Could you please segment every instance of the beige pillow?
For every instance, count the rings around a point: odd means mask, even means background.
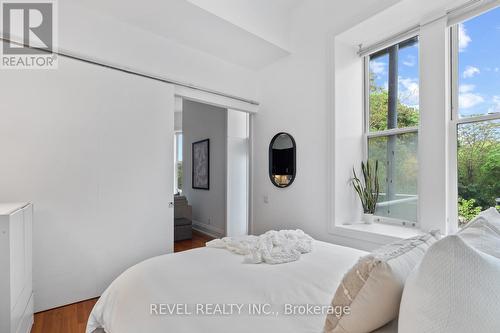
[[[335,294],[331,304],[334,307],[349,307],[350,311],[344,313],[339,316],[330,313],[326,319],[324,331],[328,333],[364,333],[373,331],[397,318],[401,297],[406,279],[416,265],[420,262],[428,248],[440,238],[438,232],[431,233],[418,236],[387,245],[360,259],[356,265],[349,270],[342,280]]]

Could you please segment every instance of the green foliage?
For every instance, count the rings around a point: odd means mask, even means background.
[[[480,206],[475,206],[476,202],[476,200],[475,199],[471,199],[467,200],[459,197],[458,201],[458,205],[459,223],[461,227],[474,218],[482,211],[482,207]]]
[[[183,188],[183,162],[181,161],[180,160],[177,164],[177,188],[180,190],[184,189]]]
[[[458,186],[460,223],[470,220],[480,212],[481,208],[494,207],[500,194],[500,121],[496,120],[464,124],[458,126],[458,144],[457,159],[458,167]],[[416,140],[410,135],[399,135],[397,143],[395,175],[394,175],[398,193],[416,193],[416,185],[408,181],[415,178],[418,167],[416,156]],[[376,85],[373,74],[371,74],[370,91],[370,113],[369,126],[371,131],[387,130],[388,92],[385,88]],[[405,105],[398,101],[397,108],[399,128],[418,126],[419,120],[419,112],[417,108]],[[370,160],[376,159],[381,161],[381,177],[386,174],[385,166],[387,158],[385,138],[370,139]],[[382,183],[382,187],[386,184]],[[386,191],[382,188],[382,192]]]
[[[412,195],[417,194],[417,182],[418,168],[417,151],[418,139],[416,133],[405,133],[397,136],[395,140],[394,149],[394,158],[392,162],[395,164],[393,178],[392,178],[396,192],[400,194]],[[387,192],[387,187],[388,147],[388,137],[376,137],[369,139],[369,149],[368,154],[369,160],[373,162],[379,160],[379,177],[381,181],[381,192]],[[380,198],[385,201],[386,197]]]
[[[388,91],[380,87],[372,86],[370,94],[370,121],[369,125],[371,131],[379,131],[387,129],[388,98]],[[402,128],[418,126],[419,122],[419,112],[417,108],[408,106],[403,104],[398,99],[397,110],[397,117],[398,127]]]
[[[475,199],[478,206],[485,207],[494,207],[496,204],[496,198],[500,197],[500,154],[500,123],[493,121],[486,121],[460,125],[458,129],[458,188],[459,196],[465,199]]]
[[[353,174],[352,183],[359,197],[362,204],[364,213],[372,214],[375,213],[376,205],[379,196],[380,190],[378,175],[378,161],[375,161],[375,166],[376,167],[372,168],[368,160],[365,165],[364,161],[361,164],[362,173],[363,177],[363,181],[359,179],[353,167]]]
[[[417,148],[417,137],[415,133],[400,134],[396,137],[395,152],[396,157],[394,160],[395,165],[394,183],[396,187],[396,191],[401,194],[417,194],[417,175],[418,171]],[[387,129],[388,104],[388,91],[385,89],[376,85],[372,78],[370,86],[370,114],[369,125],[371,131],[381,131]],[[388,141],[387,137],[370,138],[369,151],[369,157],[370,161],[378,160],[380,163],[380,177],[383,180],[387,177],[386,165],[387,166],[388,153],[387,149]],[[398,127],[402,128],[418,126],[419,122],[419,109],[405,105],[398,101],[397,109]],[[381,192],[386,192],[386,182],[381,181]],[[374,78],[373,74],[369,77]]]

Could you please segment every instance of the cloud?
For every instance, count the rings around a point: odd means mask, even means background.
[[[492,104],[494,104],[488,109],[488,113],[491,114],[496,113],[500,113],[500,95],[496,95],[498,96],[493,96],[492,100]]]
[[[459,108],[464,109],[470,108],[484,102],[484,98],[481,96],[477,94],[471,93],[464,93],[459,95]]]
[[[410,67],[411,67],[415,66],[416,62],[416,60],[414,56],[410,55],[408,55],[406,61],[405,59],[402,63],[407,66]]]
[[[462,109],[466,109],[471,108],[475,106],[484,102],[485,100],[481,95],[474,92],[475,88],[475,85],[471,84],[463,84],[459,86],[459,108]]]
[[[472,40],[468,34],[467,35],[467,31],[465,28],[463,24],[459,24],[459,39],[459,52],[464,52],[467,47]]]
[[[471,92],[475,89],[475,85],[469,84],[463,84],[459,86],[459,93],[467,93]]]
[[[407,78],[399,77],[399,98],[402,104],[413,107],[418,107],[419,103],[419,84],[418,79],[414,78]]]
[[[377,75],[385,73],[385,68],[386,64],[382,62],[379,62],[374,60],[370,62],[370,69],[373,73]]]
[[[481,95],[470,92],[465,92],[467,93],[460,93],[459,96],[459,108],[464,109],[472,108],[473,107],[484,102],[484,98]]]
[[[470,78],[480,73],[480,71],[477,67],[471,66],[467,66],[464,71],[463,73],[463,77],[466,78]]]

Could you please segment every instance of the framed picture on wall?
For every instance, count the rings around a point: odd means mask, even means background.
[[[210,178],[210,140],[208,139],[199,141],[192,143],[192,188],[194,189],[209,190]]]

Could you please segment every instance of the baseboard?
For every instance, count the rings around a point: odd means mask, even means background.
[[[197,227],[193,226],[193,231],[198,233],[204,236],[211,238],[221,238],[221,236],[219,236],[211,232],[204,230],[201,229]]]
[[[220,238],[224,236],[224,230],[221,229],[195,220],[192,220],[192,226],[194,230],[201,232],[215,238]]]

